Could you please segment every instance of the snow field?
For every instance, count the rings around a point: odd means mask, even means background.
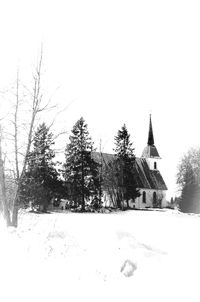
[[[67,301],[108,301],[112,300],[119,301],[200,301],[199,297],[200,247],[199,239],[200,217],[182,214],[171,211],[126,211],[117,213],[105,214],[56,213],[48,214],[21,214],[18,229],[8,229],[1,228],[0,279],[2,301]]]

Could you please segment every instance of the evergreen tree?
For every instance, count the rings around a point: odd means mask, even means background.
[[[71,190],[71,197],[76,204],[81,204],[82,210],[83,212],[85,209],[85,199],[89,199],[89,197],[94,197],[98,195],[99,185],[99,180],[98,169],[99,165],[92,159],[93,143],[88,132],[87,125],[82,117],[76,122],[73,128],[71,136],[69,138],[70,142],[66,145],[65,155],[66,161],[64,167],[64,176],[66,181],[69,185]]]
[[[129,208],[129,200],[132,199],[134,200],[135,198],[140,196],[139,190],[137,189],[137,185],[134,174],[135,168],[135,162],[134,147],[133,149],[132,144],[130,141],[130,135],[127,130],[125,123],[122,128],[118,132],[117,136],[115,138],[115,146],[116,144],[115,153],[116,171],[118,183],[119,190],[118,195],[118,206],[121,207],[123,206],[123,202],[125,199]]]
[[[55,163],[52,161],[55,157],[55,153],[52,149],[53,144],[54,146],[53,134],[49,132],[48,127],[43,122],[38,128],[35,133],[33,141],[33,149],[28,155],[28,162],[27,166],[24,180],[21,193],[24,198],[26,202],[32,201],[34,205],[38,205],[44,210],[46,210],[48,204],[52,198],[62,190],[62,182],[58,178],[58,173],[55,167]]]

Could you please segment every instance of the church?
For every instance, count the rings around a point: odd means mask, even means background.
[[[136,181],[140,194],[140,196],[135,199],[130,201],[129,206],[133,208],[139,209],[150,208],[163,208],[167,206],[166,195],[167,187],[159,170],[159,163],[161,158],[155,145],[154,140],[153,130],[151,116],[150,114],[149,128],[148,139],[147,144],[142,153],[141,157],[136,157],[136,162],[135,177]],[[112,160],[114,155],[112,154],[95,152],[95,156],[96,160],[100,162],[100,157],[102,157],[105,164]],[[115,202],[111,196],[111,194],[108,194],[108,190],[103,190],[103,202],[105,206],[112,206]]]

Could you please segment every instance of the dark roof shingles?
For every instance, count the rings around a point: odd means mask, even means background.
[[[157,170],[150,170],[147,162],[145,158],[136,158],[136,178],[138,183],[138,187],[141,188],[153,189],[158,190],[167,190],[167,187],[159,171]]]

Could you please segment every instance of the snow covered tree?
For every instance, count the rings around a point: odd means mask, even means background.
[[[67,184],[69,185],[71,193],[71,197],[75,203],[81,205],[82,211],[86,210],[85,209],[85,200],[98,195],[99,185],[99,179],[98,170],[99,164],[95,162],[92,157],[93,147],[93,143],[89,134],[87,127],[87,125],[82,117],[76,122],[73,128],[71,136],[69,138],[70,142],[66,145],[65,156],[66,160],[64,166],[64,177]]]
[[[199,148],[193,149],[195,148],[191,148],[188,152],[188,153],[184,155],[178,167],[177,180],[181,194],[179,201],[179,207],[181,211],[186,212],[200,213],[200,150]]]
[[[54,142],[52,133],[50,133],[48,128],[44,123],[38,126],[33,139],[33,149],[28,155],[28,161],[27,165],[24,179],[22,187],[21,194],[23,198],[26,203],[30,201],[35,205],[39,205],[40,209],[46,210],[49,203],[52,197],[59,191],[62,186],[62,182],[58,180],[58,173],[55,167],[55,163],[53,160],[55,156],[55,153],[52,148]]]
[[[130,140],[130,135],[127,130],[125,123],[122,128],[118,132],[117,136],[115,138],[115,146],[116,144],[115,152],[116,172],[119,191],[118,206],[122,207],[125,200],[129,208],[129,200],[132,199],[134,200],[136,197],[140,196],[139,190],[137,188],[137,182],[136,184],[134,169],[135,171],[135,160],[134,149]]]

